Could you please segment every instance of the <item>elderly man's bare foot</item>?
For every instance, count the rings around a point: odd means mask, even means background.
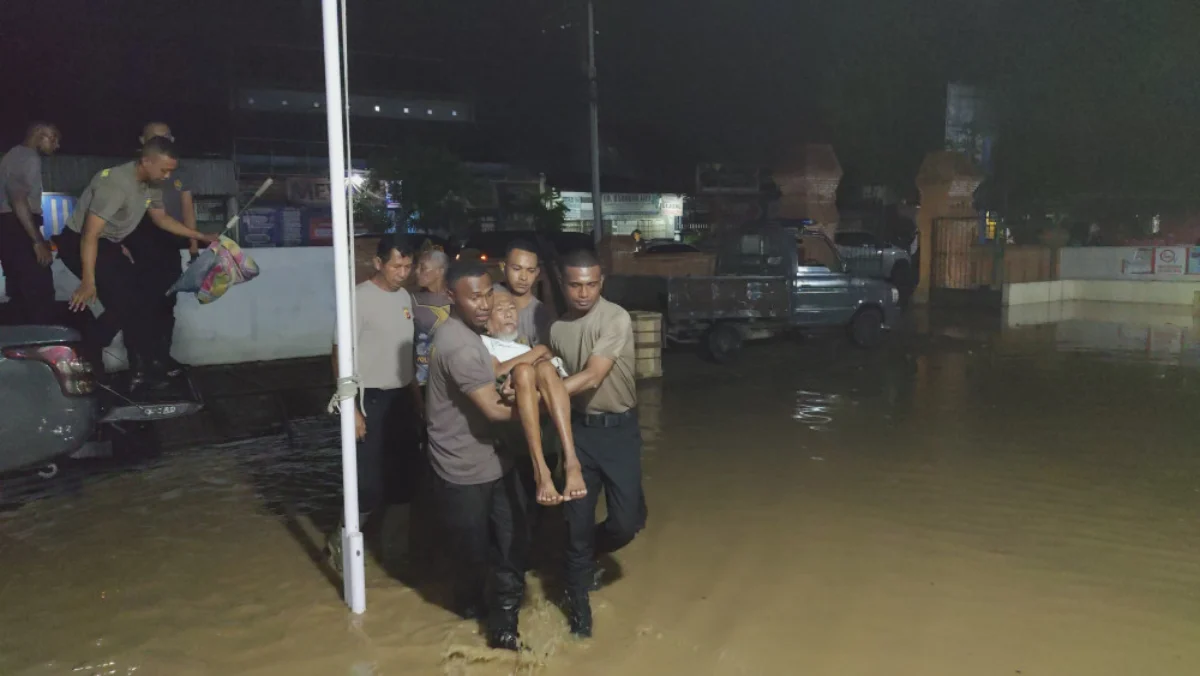
[[[586,484],[583,478],[580,466],[574,465],[565,467],[565,482],[563,500],[568,501],[585,498],[587,494],[587,489]]]
[[[552,477],[547,471],[544,475],[540,475],[535,479],[536,489],[536,500],[538,504],[545,506],[551,506],[559,504],[563,502],[564,498],[555,488]]]

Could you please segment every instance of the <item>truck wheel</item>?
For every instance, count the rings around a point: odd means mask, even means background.
[[[863,348],[874,348],[883,341],[883,314],[878,308],[868,307],[860,310],[853,318],[848,328],[850,340],[857,346]]]
[[[708,355],[718,363],[725,363],[730,361],[740,350],[742,346],[742,337],[740,332],[733,326],[729,324],[716,324],[708,332],[705,338],[705,344]]]

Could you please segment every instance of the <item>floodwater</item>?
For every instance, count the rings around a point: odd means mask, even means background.
[[[958,676],[968,675],[1183,675],[1200,673],[1200,457],[1196,444],[1200,371],[1133,351],[1070,350],[1055,327],[951,326],[923,322],[879,353],[863,353],[830,341],[749,345],[737,365],[715,366],[686,353],[667,355],[665,380],[641,390],[650,524],[632,545],[616,555],[622,576],[594,595],[596,638],[574,641],[552,600],[553,574],[533,575],[521,629],[532,650],[524,656],[488,651],[476,627],[442,609],[429,585],[403,583],[373,560],[368,567],[368,612],[357,621],[349,616],[319,559],[323,509],[337,508],[336,458],[320,425],[303,424],[295,436],[173,452],[150,468],[89,479],[80,490],[0,514],[0,674],[331,674],[814,675]]]

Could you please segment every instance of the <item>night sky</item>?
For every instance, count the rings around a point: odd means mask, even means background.
[[[851,180],[909,185],[924,152],[941,145],[945,84],[955,80],[994,87],[1001,122],[998,179],[1020,197],[1044,199],[1091,190],[1190,196],[1200,179],[1195,159],[1200,145],[1200,5],[1189,0],[1039,0],[842,0],[836,4],[782,0],[597,0],[601,111],[607,141],[643,152],[642,163],[718,160],[769,163],[790,146],[805,141],[833,141]],[[29,119],[49,117],[64,128],[64,153],[131,152],[141,122],[153,116],[170,120],[193,154],[228,152],[228,86],[234,75],[255,70],[244,55],[282,45],[320,49],[320,14],[317,0],[199,0],[171,3],[42,0],[6,3],[0,41],[6,88],[0,113],[0,142],[13,143]],[[520,142],[522,160],[547,162],[586,141],[586,96],[581,76],[582,6],[577,0],[416,0],[400,3],[350,0],[350,48],[404,59],[351,59],[351,81],[406,90],[439,89],[476,100],[481,122]],[[310,82],[321,73],[297,66],[292,75]]]

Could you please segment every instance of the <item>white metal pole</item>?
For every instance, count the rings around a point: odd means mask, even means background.
[[[589,89],[589,114],[591,166],[591,187],[593,199],[593,232],[594,242],[598,245],[605,234],[602,210],[602,197],[600,181],[600,153],[598,119],[598,89],[595,46],[594,4],[592,0],[587,1],[588,58],[587,72]]]
[[[349,232],[347,210],[347,182],[343,120],[344,100],[341,82],[342,47],[338,25],[338,0],[322,0],[322,7],[331,204],[332,209],[338,355],[338,396],[340,412],[344,506],[343,555],[344,598],[353,613],[360,614],[366,610],[363,536],[359,525],[355,416],[357,401],[357,375],[354,371],[355,336],[353,331],[351,271],[353,267],[350,244],[353,235]]]

